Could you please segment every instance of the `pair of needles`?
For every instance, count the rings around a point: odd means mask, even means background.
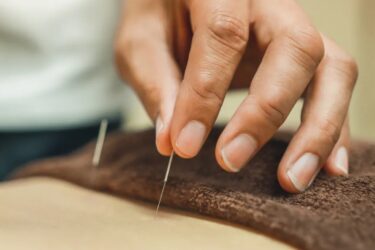
[[[97,140],[93,158],[92,163],[93,166],[97,168],[99,165],[102,152],[105,139],[108,126],[108,120],[104,119],[100,122],[100,126]],[[156,214],[158,213],[166,185],[169,175],[174,155],[174,154],[173,150],[172,152],[169,159],[163,183],[162,191],[161,192],[156,210]]]

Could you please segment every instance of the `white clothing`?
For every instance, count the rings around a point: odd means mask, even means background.
[[[121,0],[0,0],[0,130],[48,129],[74,127],[92,123],[105,117],[109,118],[117,115],[121,110],[125,90],[116,73],[114,65],[112,48],[113,40],[118,23],[121,9]]]

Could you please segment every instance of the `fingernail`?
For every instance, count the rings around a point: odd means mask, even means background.
[[[319,157],[312,153],[306,153],[298,159],[287,172],[287,174],[295,188],[300,192],[305,191],[312,183],[318,174],[320,170],[319,161]]]
[[[157,137],[159,133],[163,130],[164,124],[160,117],[159,116],[156,120],[156,137]]]
[[[176,146],[181,153],[186,156],[191,157],[195,156],[199,151],[203,144],[206,133],[206,128],[204,124],[198,121],[194,120],[188,123],[181,131],[176,141]]]
[[[349,163],[348,162],[348,153],[345,147],[340,147],[337,151],[336,156],[335,165],[340,171],[344,173],[345,176],[349,175],[348,174]]]
[[[229,171],[238,172],[246,164],[256,151],[257,147],[257,143],[255,139],[251,136],[247,134],[240,134],[222,148],[221,153],[224,162]]]

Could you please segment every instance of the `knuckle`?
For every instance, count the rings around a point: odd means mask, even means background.
[[[330,145],[335,145],[338,140],[339,139],[341,130],[340,129],[337,123],[333,121],[330,119],[325,119],[318,122],[316,127],[318,135],[318,138],[322,138],[322,140],[326,142]]]
[[[354,86],[358,77],[359,72],[358,65],[355,59],[350,55],[344,51],[340,49],[339,51],[334,54],[332,53],[327,53],[328,62],[329,61],[331,61],[331,65],[338,71],[342,73],[347,79],[350,79],[350,83]]]
[[[232,49],[236,51],[242,51],[245,49],[248,39],[249,33],[248,29],[250,28],[242,21],[236,17],[231,14],[228,14],[217,12],[212,15],[212,16],[208,24],[208,29],[210,32],[211,36],[219,42]]]
[[[128,58],[129,52],[130,54],[136,43],[137,45],[137,40],[142,40],[128,33],[125,33],[121,35],[123,36],[117,38],[114,43],[114,52],[115,60],[119,68],[120,67],[121,67],[121,71],[127,71],[129,66]]]
[[[257,102],[258,106],[259,109],[265,118],[272,126],[276,128],[280,127],[285,120],[286,118],[285,111],[280,107],[279,102],[280,97],[279,99],[277,96],[272,96],[276,98],[274,98],[270,97]]]
[[[190,87],[192,91],[198,98],[203,100],[205,101],[212,102],[217,105],[222,103],[224,98],[224,94],[220,93],[216,87],[215,89],[215,82],[216,82],[215,78],[206,74],[200,74],[197,81],[193,84],[189,84]]]
[[[120,42],[116,41],[114,45],[114,57],[115,65],[120,77],[125,81],[127,80],[127,77],[126,77],[129,71],[128,69],[128,65],[125,57],[126,53],[124,53],[123,47],[122,47]]]
[[[147,53],[152,48],[150,43],[149,34],[143,31],[138,29],[135,32],[133,27],[121,33],[116,39],[114,43],[114,55],[117,68],[121,76],[125,81],[131,80],[138,82],[152,82],[152,77],[144,73],[142,69],[139,64],[140,59],[144,57]],[[130,81],[129,81],[128,84],[134,84]]]
[[[122,47],[117,48],[121,51],[129,51],[136,47],[139,47],[143,45],[146,38],[142,35],[138,33],[131,33],[129,32],[124,34],[118,45]]]
[[[314,27],[309,26],[305,26],[300,28],[296,28],[286,33],[286,37],[291,47],[293,53],[292,54],[298,63],[305,67],[305,68],[309,70],[312,68],[316,68],[321,61],[325,53],[324,44],[320,34]]]
[[[117,58],[118,56],[118,58],[122,57],[123,51],[123,49],[122,44],[120,39],[116,39],[113,46],[113,50],[116,57]]]
[[[119,60],[123,61],[126,53],[125,52],[123,46],[121,42],[117,40],[117,41],[114,42],[113,48],[113,52],[116,60]]]
[[[137,94],[146,108],[147,112],[152,116],[150,117],[155,117],[157,112],[158,106],[159,105],[154,105],[160,102],[160,90],[158,86],[154,84],[145,84],[135,89],[137,93]]]
[[[143,90],[141,91],[144,95],[148,97],[148,99],[149,99],[154,102],[158,101],[160,94],[160,90],[158,86],[159,85],[153,84],[146,84],[144,85],[143,86]]]

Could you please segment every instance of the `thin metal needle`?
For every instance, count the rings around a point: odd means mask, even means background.
[[[162,190],[160,196],[156,211],[156,215],[158,213],[159,209],[162,199],[164,191],[169,175],[170,170],[172,163],[172,162],[174,155],[174,151],[172,151],[172,152],[169,159],[167,168],[164,179],[163,184]]]
[[[107,119],[103,119],[101,122],[99,132],[97,141],[93,158],[92,163],[94,167],[98,167],[99,165],[100,160],[103,147],[107,129],[108,125],[108,123]]]

